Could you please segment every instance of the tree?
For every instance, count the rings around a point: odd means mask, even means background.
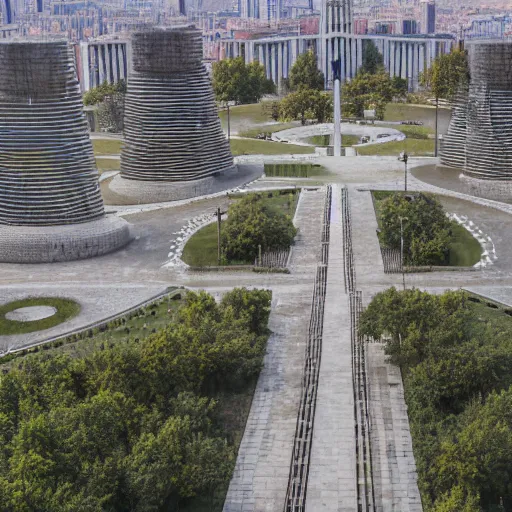
[[[315,120],[320,123],[326,122],[332,119],[333,107],[332,99],[329,94],[308,88],[303,87],[298,90],[287,95],[280,103],[279,109],[280,115],[280,119],[285,120],[300,120],[304,126],[307,120]]]
[[[118,93],[124,95],[126,92],[126,83],[124,80],[120,80],[119,82],[111,84],[106,81],[97,87],[96,88],[92,88],[88,91],[84,93],[83,98],[84,105],[88,106],[97,104],[102,102],[106,96],[114,95]]]
[[[363,117],[365,109],[375,109],[377,119],[383,119],[386,105],[393,100],[396,96],[403,95],[403,91],[396,88],[396,83],[391,79],[387,73],[381,72],[374,74],[363,73],[359,73],[352,81],[345,84],[343,88],[342,95],[344,99],[344,109],[346,115],[360,118]]]
[[[291,91],[296,91],[302,88],[306,88],[316,90],[324,90],[324,74],[318,68],[318,64],[317,57],[313,51],[310,50],[298,56],[296,61],[290,70],[288,81],[288,86]]]
[[[372,40],[364,40],[363,43],[363,50],[362,65],[358,72],[368,74],[376,74],[384,71],[384,60],[382,55],[379,51],[375,44]]]
[[[405,196],[399,193],[395,193],[381,202],[381,211],[380,216],[381,226],[380,239],[384,245],[397,250],[401,249],[401,235],[400,218],[408,218],[403,223],[403,251],[405,263],[415,265],[438,265],[443,263],[448,255],[449,239],[449,222],[439,201],[429,194],[417,194],[413,196]]]
[[[454,49],[451,53],[439,55],[432,64],[431,68],[420,76],[420,82],[433,92],[436,104],[435,157],[438,153],[438,119],[439,99],[444,99],[448,101],[452,101],[461,88],[467,87],[469,80],[469,69],[467,56],[466,52]]]
[[[259,62],[253,62],[247,65],[242,57],[238,57],[233,59],[225,59],[213,64],[213,80],[212,82],[216,100],[222,103],[234,102],[236,104],[257,103],[264,94],[270,94],[275,91],[275,87],[272,81],[267,79],[264,68]]]
[[[297,231],[289,217],[279,210],[268,206],[257,194],[250,194],[230,206],[228,210],[228,218],[223,233],[222,247],[228,260],[247,261],[253,262],[258,254],[258,247],[261,246],[261,251],[288,249],[292,243]]]

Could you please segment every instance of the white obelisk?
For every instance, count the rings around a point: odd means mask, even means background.
[[[341,156],[341,92],[340,88],[341,74],[341,59],[332,61],[333,81],[334,89],[334,113],[333,117],[334,123],[334,143],[333,154],[336,158]]]

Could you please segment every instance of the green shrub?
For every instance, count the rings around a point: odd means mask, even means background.
[[[266,204],[258,195],[250,194],[230,206],[228,212],[228,218],[224,226],[222,245],[228,260],[245,261],[252,261],[258,256],[258,246],[264,252],[274,250],[284,250],[290,247],[297,232],[290,217],[281,211]]]

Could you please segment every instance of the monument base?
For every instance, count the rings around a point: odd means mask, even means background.
[[[481,179],[470,176],[464,173],[463,169],[455,167],[440,164],[435,166],[442,171],[444,169],[449,171],[459,173],[459,178],[460,186],[457,187],[457,191],[469,195],[502,202],[512,203],[512,178],[508,179]]]
[[[127,179],[120,174],[116,175],[109,185],[111,191],[121,196],[131,204],[146,204],[177,201],[216,193],[242,186],[256,179],[263,173],[263,169],[255,170],[253,166],[241,166],[240,170],[236,165],[219,173],[218,175],[191,181],[144,181]]]
[[[0,262],[7,263],[47,263],[69,261],[99,256],[118,250],[128,244],[132,238],[129,225],[124,219],[114,216],[105,216],[99,219],[89,222],[69,225],[49,226],[26,226],[0,225]]]

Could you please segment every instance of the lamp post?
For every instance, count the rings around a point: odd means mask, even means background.
[[[405,170],[404,168],[404,179],[405,177],[404,184],[404,191],[407,192],[407,172],[408,156],[407,152],[404,152],[403,158]]]
[[[404,291],[406,289],[405,282],[404,261],[404,247],[403,226],[403,221],[409,219],[406,217],[399,217],[400,222],[400,226],[401,248],[401,266],[403,282],[403,287]]]

